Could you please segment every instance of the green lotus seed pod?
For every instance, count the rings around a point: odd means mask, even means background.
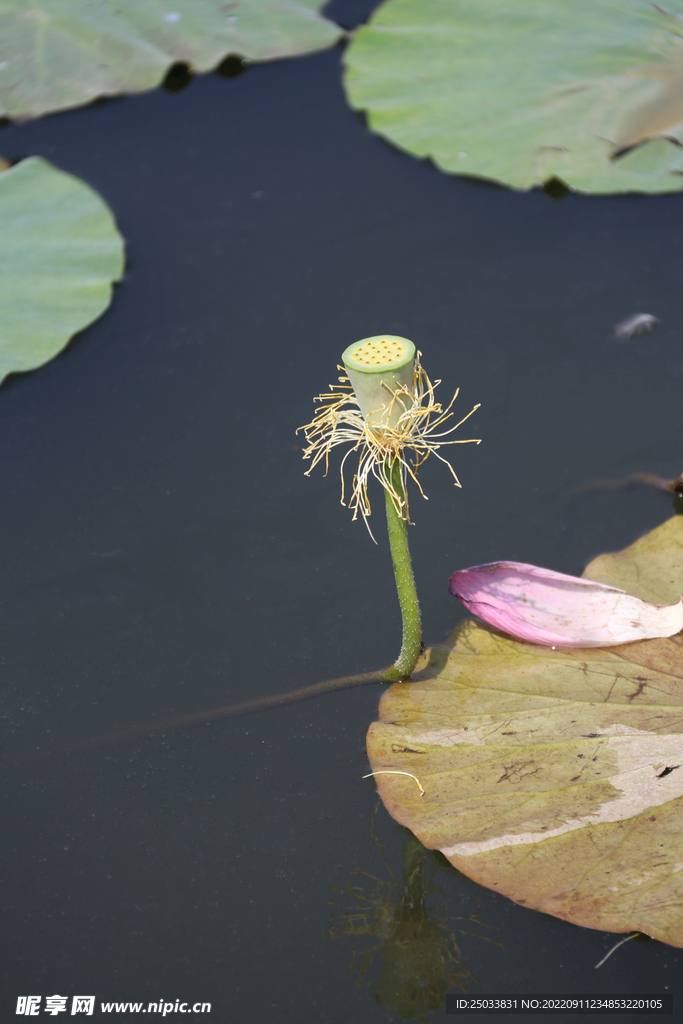
[[[404,410],[404,405],[397,401],[392,402],[392,393],[403,387],[410,389],[412,384],[415,347],[408,339],[391,335],[380,335],[360,340],[351,345],[343,352],[342,359],[365,422],[394,427]]]

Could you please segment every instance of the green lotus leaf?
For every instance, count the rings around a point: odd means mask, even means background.
[[[0,114],[9,117],[30,117],[83,104],[99,96],[142,91],[158,86],[173,63],[182,62],[199,72],[212,69],[231,53],[260,62],[331,47],[341,34],[339,27],[319,15],[320,0],[115,0],[0,0]]]
[[[392,685],[380,702],[380,720],[368,732],[368,754],[382,799],[390,813],[430,848],[441,850],[455,867],[473,879],[519,903],[587,927],[616,932],[638,931],[683,948],[683,636],[643,641],[605,649],[552,649],[519,642],[469,619],[455,629],[446,648],[427,651],[411,682]],[[634,596],[665,603],[683,591],[683,517],[675,517],[620,553],[598,558],[583,573],[588,578],[628,589]]]
[[[33,369],[52,359],[67,343],[71,337],[101,315],[111,301],[112,283],[120,278],[123,267],[123,241],[117,230],[112,213],[98,194],[82,181],[57,169],[42,158],[31,157],[0,174],[0,382],[8,373]]]
[[[679,0],[660,6],[636,0],[476,0],[389,0],[380,7],[368,25],[360,28],[346,54],[346,90],[351,106],[367,112],[370,128],[418,157],[430,157],[444,171],[484,177],[519,189],[530,189],[556,177],[572,189],[594,193],[679,191],[683,184],[683,6]]]

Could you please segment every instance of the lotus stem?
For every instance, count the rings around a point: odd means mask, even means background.
[[[402,646],[398,657],[394,663],[387,671],[387,679],[398,680],[409,678],[418,660],[422,647],[422,635],[421,616],[410,555],[407,532],[407,522],[399,513],[396,506],[402,507],[406,499],[398,458],[386,464],[385,469],[391,483],[391,491],[385,488],[386,510],[390,548],[402,618]]]
[[[161,732],[207,724],[211,722],[259,712],[313,698],[325,694],[357,686],[408,679],[415,667],[422,649],[421,618],[407,536],[407,521],[398,513],[406,499],[405,491],[401,476],[399,459],[385,461],[383,469],[391,489],[385,488],[387,520],[390,548],[403,624],[402,645],[398,658],[391,666],[375,671],[333,679],[284,694],[276,694],[246,702],[161,721],[83,743],[83,749],[135,739]]]
[[[339,444],[351,443],[350,452],[359,453],[359,464],[354,479],[350,507],[367,522],[371,510],[367,493],[368,478],[373,475],[384,488],[390,548],[402,618],[402,643],[398,659],[387,668],[326,681],[289,692],[150,724],[95,742],[116,742],[155,733],[263,711],[356,686],[410,679],[422,650],[421,616],[408,544],[407,528],[409,520],[406,481],[411,478],[418,487],[417,470],[430,453],[448,466],[456,486],[460,486],[454,469],[438,450],[448,444],[479,443],[479,439],[457,440],[448,437],[480,406],[476,405],[460,422],[447,426],[458,391],[444,409],[434,396],[435,387],[422,368],[413,343],[407,339],[387,334],[363,339],[346,348],[342,356],[346,376],[318,399],[323,405],[311,423],[302,428],[308,442],[303,456],[312,461],[308,474],[320,461],[327,467],[331,450]]]

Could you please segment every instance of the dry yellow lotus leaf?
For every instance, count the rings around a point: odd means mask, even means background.
[[[371,725],[366,743],[373,772],[408,772],[420,781],[424,796],[409,775],[379,774],[375,780],[387,810],[430,848],[437,848],[464,874],[523,905],[587,927],[616,932],[638,931],[683,948],[683,637],[649,640],[603,649],[551,649],[520,642],[469,619],[455,629],[446,647],[428,649],[411,682],[392,685],[380,701],[380,720]],[[624,589],[642,599],[664,603],[674,601],[683,589],[683,517],[674,517],[620,553],[595,558],[583,576]]]

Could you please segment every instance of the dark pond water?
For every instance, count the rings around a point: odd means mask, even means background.
[[[504,557],[578,573],[599,552],[622,547],[672,514],[671,498],[648,488],[575,491],[591,481],[645,470],[674,477],[683,467],[682,196],[554,199],[445,176],[372,136],[342,97],[339,48],[315,56],[252,68],[237,77],[201,76],[181,92],[160,91],[3,128],[0,152],[12,158],[38,153],[86,180],[111,203],[128,244],[128,271],[110,310],[49,366],[4,385],[0,394],[1,546],[3,1020],[13,1019],[18,994],[95,994],[105,1000],[211,1001],[213,1020],[224,1022],[375,1022],[387,1016],[371,995],[383,962],[376,954],[366,988],[355,985],[349,943],[328,934],[346,885],[375,885],[356,869],[384,878],[399,874],[406,833],[379,808],[364,752],[365,729],[375,716],[380,687],[347,692],[251,717],[84,749],[89,739],[383,665],[398,652],[400,622],[386,543],[378,514],[378,548],[339,503],[337,476],[305,478],[295,428],[310,419],[313,398],[331,382],[340,353],[352,340],[384,331],[412,337],[446,391],[460,385],[462,412],[481,401],[472,433],[484,443],[457,450],[461,492],[437,466],[424,467],[429,503],[415,499],[411,541],[428,642],[441,642],[463,612],[445,588],[453,569]],[[478,914],[483,926],[462,920],[461,970],[476,976],[473,991],[675,991],[682,952],[653,942],[625,944],[598,972],[594,966],[616,939],[531,912],[439,868],[450,919]],[[635,311],[653,312],[663,321],[655,334],[620,343],[610,334],[614,322]],[[333,14],[349,25],[362,7],[335,0]]]

